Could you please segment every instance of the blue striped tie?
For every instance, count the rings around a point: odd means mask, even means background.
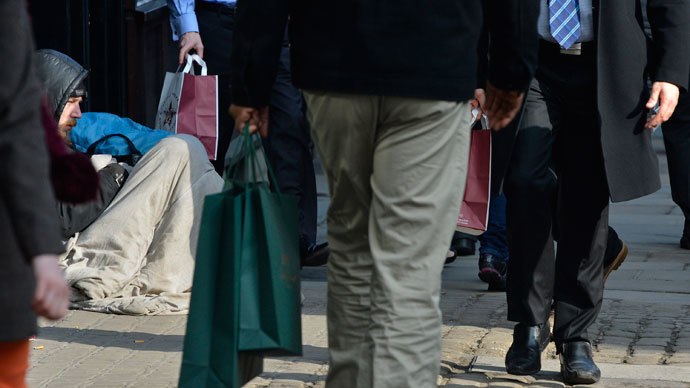
[[[577,40],[580,36],[581,32],[581,26],[579,12],[579,0],[551,0],[549,6],[549,22],[551,34],[564,50],[570,48]]]

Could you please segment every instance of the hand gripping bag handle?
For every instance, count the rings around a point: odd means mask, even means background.
[[[488,117],[484,114],[483,113],[480,119],[482,129],[485,130],[489,129],[489,122]],[[476,119],[479,114],[479,110],[480,109],[476,108],[472,110],[472,122],[473,124],[476,120]]]
[[[206,63],[199,55],[195,54],[188,54],[187,57],[187,63],[183,70],[184,73],[189,73],[192,68],[192,65],[194,61],[198,63],[202,68],[201,73],[202,77],[207,75],[207,67]]]
[[[248,185],[249,167],[255,175],[260,168],[258,162],[258,157],[254,148],[252,139],[260,135],[257,134],[249,135],[249,122],[247,122],[243,128],[240,136],[244,136],[242,141],[238,141],[230,163],[232,167],[225,173],[225,181],[231,181],[236,179],[239,171],[238,162],[241,157],[240,149],[244,149],[245,167],[245,189]],[[276,190],[279,196],[283,195],[279,187],[273,170],[263,147],[262,141],[259,137],[258,141],[263,154],[265,163],[267,167],[269,181]]]

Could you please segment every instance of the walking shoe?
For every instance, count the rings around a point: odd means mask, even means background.
[[[478,277],[483,281],[489,284],[489,290],[495,291],[505,290],[505,285],[507,268],[507,264],[505,260],[491,254],[481,253],[479,256],[479,260],[478,264],[479,270]]]
[[[473,255],[476,249],[475,247],[476,241],[472,238],[464,237],[468,235],[461,232],[455,231],[452,238],[450,250],[454,251],[457,256],[464,256]]]
[[[534,326],[529,326],[519,322],[514,328],[513,341],[506,355],[505,362],[507,372],[511,374],[520,375],[530,375],[538,373],[541,369],[541,354],[548,344],[550,329],[547,323]]]
[[[609,228],[608,240],[603,262],[603,282],[605,283],[608,277],[612,271],[617,270],[625,259],[628,253],[628,249],[625,243],[621,240],[613,229]]]
[[[466,256],[473,255],[476,250],[475,246],[476,244],[474,240],[466,238],[459,238],[453,248],[458,256]]]
[[[302,267],[321,266],[327,263],[328,257],[330,252],[328,243],[323,243],[319,244],[300,239],[300,266]]]
[[[450,264],[451,263],[455,261],[457,257],[457,253],[454,250],[450,249],[447,252],[447,254],[444,265]]]
[[[565,343],[560,346],[559,353],[561,368],[561,372],[564,382],[569,385],[582,384],[592,384],[599,381],[601,374],[599,369],[593,360],[592,354],[591,343],[584,341]]]
[[[489,283],[488,287],[488,291],[500,292],[504,292],[506,291],[507,283],[507,276],[504,276],[502,280],[495,282],[493,282]]]

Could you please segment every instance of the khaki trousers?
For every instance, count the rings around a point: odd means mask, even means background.
[[[330,388],[380,387],[411,388],[436,387],[441,355],[441,313],[439,307],[441,272],[457,219],[464,189],[468,157],[471,114],[469,104],[463,103],[392,97],[306,92],[313,140],[327,176],[331,199],[327,220],[331,256],[328,263],[328,302],[327,313],[329,348],[329,371],[326,384]]]
[[[80,292],[73,294],[74,307],[93,311],[140,315],[187,313],[204,198],[221,190],[224,181],[214,170],[199,140],[189,135],[177,135],[162,139],[137,163],[122,188],[102,215],[80,234],[66,256],[58,262],[65,270],[65,277],[69,284]]]

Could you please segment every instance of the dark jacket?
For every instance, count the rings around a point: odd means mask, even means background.
[[[505,89],[521,89],[526,87],[533,74],[536,63],[536,21],[539,4],[533,0],[439,0],[423,3],[411,0],[379,1],[347,0],[334,1],[312,0],[268,0],[264,1],[240,0],[233,33],[232,70],[233,102],[238,105],[258,107],[267,105],[274,80],[283,30],[289,14],[293,82],[297,88],[346,93],[388,95],[458,101],[471,99],[477,83],[477,47],[482,21],[482,1],[487,2],[489,27],[493,35],[489,79],[496,85]]]
[[[70,97],[70,96],[83,81],[89,72],[68,56],[53,50],[37,50],[35,56],[37,73],[46,91],[51,109],[57,121]],[[123,167],[116,165],[110,165],[98,172],[99,178],[99,190],[94,200],[78,204],[63,202],[58,203],[58,212],[63,237],[68,238],[74,234],[83,230],[99,217],[111,202],[119,191],[127,175]]]
[[[0,1],[0,51],[12,54],[6,56],[4,65],[0,67],[0,146],[0,240],[2,248],[0,255],[0,341],[12,341],[23,340],[36,333],[36,318],[30,306],[35,286],[30,259],[40,254],[59,253],[62,249],[60,242],[57,217],[54,210],[55,204],[50,186],[47,150],[39,113],[40,99],[39,90],[33,67],[33,46],[30,27],[23,0]]]
[[[672,83],[687,90],[690,64],[690,2],[673,0],[647,0],[647,11],[654,41],[648,41],[644,33],[641,1],[619,0],[601,0],[595,15],[598,19],[597,39],[598,61],[598,108],[601,126],[601,140],[610,193],[612,201],[624,201],[650,194],[660,188],[660,182],[657,156],[652,147],[650,131],[643,128],[647,115],[646,103],[649,93],[646,80],[649,75],[653,81],[663,81]]]

